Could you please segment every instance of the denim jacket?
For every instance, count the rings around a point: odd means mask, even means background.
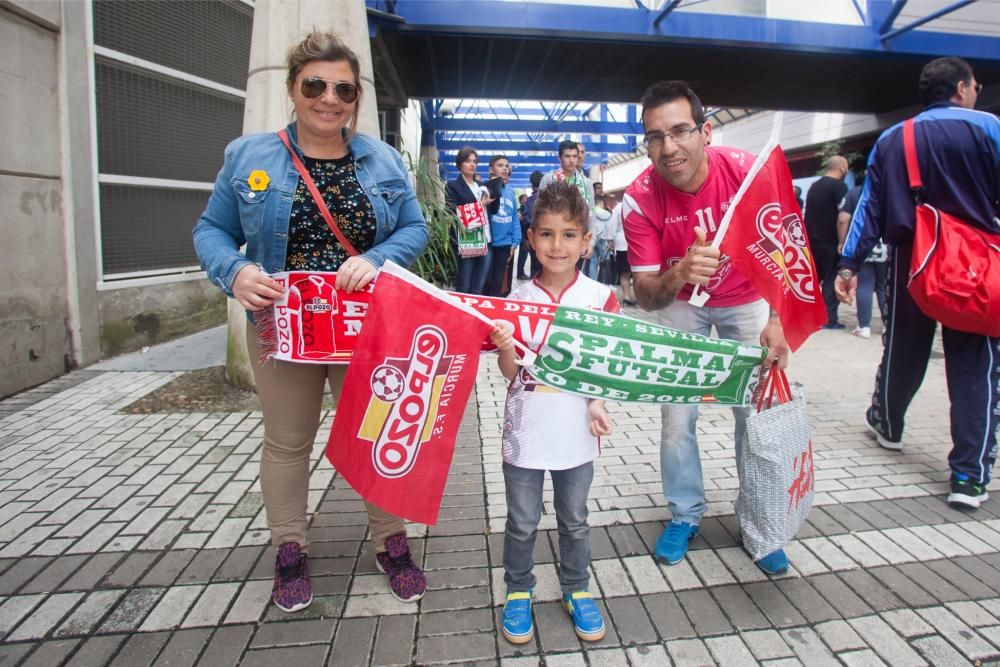
[[[258,264],[267,273],[283,271],[285,267],[290,213],[299,175],[276,132],[239,137],[226,147],[224,164],[217,178],[206,209],[194,227],[193,235],[195,248],[209,279],[231,297],[233,283],[238,272],[248,264]],[[387,259],[407,267],[425,247],[428,237],[427,227],[407,171],[398,152],[383,142],[357,133],[349,142],[349,150],[354,161],[357,180],[371,202],[377,223],[374,247],[360,255],[379,268]],[[302,156],[294,122],[286,128],[293,147]],[[267,174],[267,183],[257,182],[254,190],[249,181],[251,173],[260,170]],[[241,254],[240,247],[245,243],[247,248]]]

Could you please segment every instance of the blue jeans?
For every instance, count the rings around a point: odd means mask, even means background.
[[[598,246],[595,246],[594,250],[589,258],[582,260],[583,262],[582,272],[588,277],[594,280],[597,280],[599,268]]]
[[[696,434],[696,427],[699,410],[697,405],[665,405],[661,406],[662,422],[660,460],[663,491],[673,520],[698,524],[706,509],[704,485]],[[760,335],[768,319],[769,309],[767,303],[762,300],[735,307],[696,307],[678,299],[659,313],[659,321],[666,327],[708,336],[714,325],[719,337],[749,344],[759,344]],[[752,408],[737,407],[732,409],[735,419],[735,446],[738,476],[742,479],[740,456],[746,420]]]
[[[485,285],[491,262],[491,253],[487,254],[481,257],[473,257],[469,258],[457,257],[457,270],[456,291],[461,293],[477,295],[483,295]]]
[[[869,327],[871,322],[873,293],[877,299],[882,318],[885,319],[887,271],[888,266],[887,262],[876,263],[872,262],[863,262],[860,267],[858,277],[857,294],[857,315],[860,327]]]
[[[507,505],[507,516],[504,540],[503,563],[505,572],[504,579],[508,592],[525,592],[531,590],[537,581],[533,573],[533,551],[543,503],[544,470],[521,468],[504,462],[503,467]],[[587,501],[594,474],[592,461],[570,469],[549,471],[552,480],[559,537],[559,567],[561,587],[563,594],[589,589],[590,548]]]

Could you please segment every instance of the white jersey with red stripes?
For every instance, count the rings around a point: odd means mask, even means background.
[[[528,469],[561,470],[573,468],[595,459],[599,449],[599,439],[590,433],[587,412],[588,399],[582,396],[566,393],[536,382],[526,371],[520,370],[508,387],[502,441],[503,460],[509,464]],[[551,303],[620,314],[621,307],[612,289],[577,272],[576,279],[559,294],[553,294],[534,281],[520,285],[512,291],[509,298],[540,303]]]
[[[653,164],[644,170],[627,189],[623,200],[624,228],[628,244],[628,259],[633,272],[661,272],[680,262],[695,239],[694,229],[697,225],[705,229],[709,241],[715,238],[719,224],[755,159],[753,155],[737,149],[710,146],[705,148],[709,165],[708,178],[696,193],[687,193],[674,188],[659,175]],[[712,296],[710,304],[714,307],[726,307],[740,305],[756,300],[759,296],[744,276],[724,256],[720,266],[704,289]],[[678,299],[688,300],[693,288],[687,284],[678,295]]]

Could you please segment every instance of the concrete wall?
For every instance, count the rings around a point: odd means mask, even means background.
[[[408,160],[414,164],[418,162],[420,158],[422,127],[421,123],[422,109],[420,102],[416,100],[410,100],[408,106],[401,110],[400,135],[402,144],[400,150],[404,157],[404,161]]]
[[[141,284],[131,287],[102,290],[99,297],[100,341],[102,357],[113,356],[198,331],[225,321],[226,315],[226,299],[220,290],[204,278],[177,282]]]
[[[73,368],[225,321],[225,298],[205,280],[157,279],[99,286],[95,210],[95,158],[92,137],[91,92],[93,87],[86,33],[88,4],[79,1],[29,0],[0,0],[0,146],[0,227],[3,231],[3,260],[0,271],[0,359],[0,398],[42,383]]]
[[[69,329],[65,234],[62,213],[60,102],[56,74],[59,70],[59,12],[51,13],[51,3],[6,3],[0,6],[0,127],[0,211],[0,227],[4,234],[3,261],[0,265],[0,284],[5,285],[0,298],[0,366],[6,371],[0,375],[0,397],[59,375],[72,363],[72,343]]]

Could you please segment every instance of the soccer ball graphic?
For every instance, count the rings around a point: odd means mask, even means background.
[[[394,366],[386,365],[381,365],[374,370],[371,380],[371,386],[374,395],[381,400],[388,402],[392,402],[398,399],[403,393],[405,379],[401,371]]]

